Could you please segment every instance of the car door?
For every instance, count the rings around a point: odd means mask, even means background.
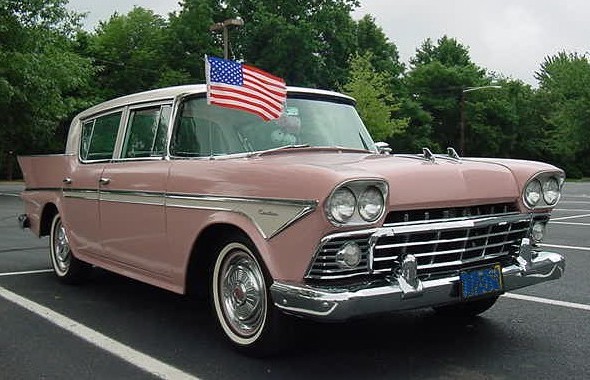
[[[62,217],[69,233],[68,237],[70,245],[78,256],[99,255],[103,252],[100,241],[99,208],[99,184],[106,163],[112,159],[120,122],[122,118],[122,109],[118,109],[82,121],[81,141],[79,145],[78,160],[72,160],[63,180],[63,208]]]
[[[166,182],[169,170],[169,161],[165,159],[165,152],[167,132],[171,111],[171,104],[152,104],[129,108],[128,117],[117,159],[105,165],[100,186],[100,226],[103,249],[108,258],[128,271],[159,277],[168,277],[169,269],[166,263],[167,242],[166,235],[165,202]]]

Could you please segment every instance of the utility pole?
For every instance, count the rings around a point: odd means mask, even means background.
[[[223,35],[224,59],[228,59],[229,55],[229,39],[228,26],[244,26],[244,21],[240,18],[233,18],[231,19],[227,19],[222,22],[215,23],[209,27],[210,31],[217,31],[222,30]]]

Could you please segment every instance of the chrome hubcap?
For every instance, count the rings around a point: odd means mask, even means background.
[[[264,285],[264,280],[259,266],[255,260],[247,253],[241,250],[237,250],[229,254],[221,269],[220,284],[221,307],[228,324],[235,333],[243,337],[248,337],[254,335],[262,325],[264,321],[266,310],[266,293]]]
[[[67,272],[70,265],[71,257],[71,253],[68,240],[66,234],[65,228],[60,219],[55,227],[55,232],[53,245],[55,262],[60,272]]]

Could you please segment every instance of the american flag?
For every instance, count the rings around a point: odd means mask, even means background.
[[[255,114],[267,121],[281,116],[286,98],[286,86],[284,80],[257,68],[236,62],[215,57],[206,57],[207,103],[241,110]]]

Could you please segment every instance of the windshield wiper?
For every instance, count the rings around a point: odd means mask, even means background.
[[[266,154],[270,154],[276,152],[293,149],[306,148],[310,147],[310,145],[308,144],[289,144],[291,145],[286,145],[275,148],[273,148],[266,150],[258,152],[255,154],[249,155],[251,156],[255,155],[256,156],[261,156]]]

